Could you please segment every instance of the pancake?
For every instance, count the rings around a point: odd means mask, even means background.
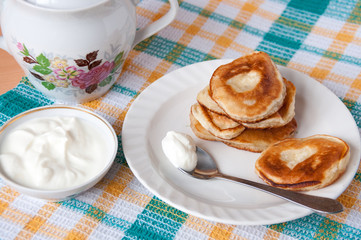
[[[295,114],[295,101],[296,89],[292,82],[288,81],[285,78],[284,80],[286,84],[286,96],[283,104],[281,108],[275,113],[269,117],[260,121],[252,123],[242,123],[245,127],[250,128],[270,128],[279,127],[284,125],[291,121],[294,118]]]
[[[191,111],[190,116],[190,125],[192,130],[196,136],[202,139],[214,141],[220,141],[231,147],[239,149],[244,150],[255,152],[261,152],[269,146],[274,143],[282,140],[291,136],[297,128],[297,124],[295,119],[294,119],[284,126],[278,128],[260,129],[247,129],[243,131],[240,135],[232,139],[227,140],[219,138],[213,135],[204,128],[193,115]]]
[[[244,56],[235,60],[230,63],[218,67],[214,72],[210,80],[210,96],[228,116],[236,121],[245,122],[255,122],[265,118],[273,114],[279,110],[283,103],[286,93],[286,86],[280,73],[268,54],[261,52],[256,52]]]
[[[213,135],[222,139],[231,139],[239,135],[244,131],[245,127],[242,125],[223,115],[218,114],[208,110],[199,104],[197,103],[191,106],[191,110],[193,115],[202,126]]]
[[[272,186],[290,190],[304,191],[318,189],[326,186],[332,183],[343,174],[349,161],[350,155],[350,149],[346,142],[336,137],[325,135],[316,135],[305,138],[295,139],[287,139],[270,146],[263,152],[256,162],[255,167],[257,175],[268,184]]]
[[[209,93],[209,86],[208,84],[205,88],[200,91],[197,95],[197,102],[204,107],[213,112],[223,115],[227,115],[218,105],[211,97]]]
[[[217,141],[221,139],[219,138],[218,138],[207,131],[198,121],[193,115],[192,110],[189,115],[190,121],[190,126],[193,132],[198,138],[211,141]]]

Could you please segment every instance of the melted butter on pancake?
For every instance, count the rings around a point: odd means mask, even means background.
[[[251,72],[241,73],[236,75],[232,77],[226,81],[226,84],[230,86],[234,91],[239,93],[249,91],[255,88],[259,83],[261,79],[261,74],[257,71],[249,71]]]
[[[280,155],[280,160],[284,161],[287,166],[291,169],[292,169],[298,164],[304,161],[309,158],[317,152],[317,148],[308,146],[305,146],[305,147],[297,149],[290,149],[282,151]]]

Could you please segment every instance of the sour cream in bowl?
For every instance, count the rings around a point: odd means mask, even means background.
[[[0,130],[0,177],[10,186],[19,192],[37,198],[54,201],[65,200],[89,189],[102,179],[110,168],[115,158],[118,147],[117,135],[111,125],[102,117],[89,110],[83,108],[63,105],[55,105],[44,107],[36,108],[17,115],[4,124]]]

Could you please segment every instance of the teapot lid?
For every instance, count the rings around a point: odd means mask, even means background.
[[[82,9],[94,6],[106,1],[107,0],[24,0],[24,1],[37,6],[51,9],[66,10]]]

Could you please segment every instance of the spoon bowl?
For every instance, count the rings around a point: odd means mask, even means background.
[[[201,148],[197,146],[196,151],[198,157],[196,168],[192,171],[187,171],[181,168],[177,168],[184,173],[195,178],[204,180],[211,179],[222,179],[242,184],[253,188],[273,195],[283,199],[307,208],[320,213],[338,213],[343,211],[343,207],[341,203],[334,199],[309,195],[298,192],[291,191],[278,188],[244,179],[224,174],[220,172],[215,161],[206,151]]]

